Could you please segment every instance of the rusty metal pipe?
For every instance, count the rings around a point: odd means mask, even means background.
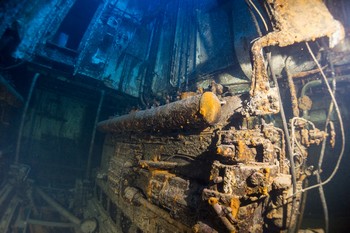
[[[232,224],[227,218],[222,206],[218,203],[218,199],[214,197],[210,197],[208,201],[211,206],[212,206],[214,210],[217,214],[219,218],[220,218],[222,222],[225,226],[230,232],[236,232],[236,230],[234,226]],[[234,219],[233,216],[232,218]]]
[[[220,101],[214,93],[210,92],[206,92],[206,93],[170,103],[156,108],[139,111],[107,120],[98,123],[98,129],[104,132],[120,133],[123,132],[135,132],[150,131],[157,132],[163,130],[168,130],[186,128],[202,128],[216,124],[220,117],[221,107]]]
[[[171,169],[177,167],[179,164],[176,162],[158,161],[145,160],[141,160],[140,159],[139,164],[142,168],[161,169]]]

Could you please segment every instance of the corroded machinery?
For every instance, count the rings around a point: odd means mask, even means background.
[[[262,232],[267,229],[286,230],[295,219],[289,220],[291,207],[289,197],[293,194],[288,162],[285,155],[284,131],[269,124],[254,118],[243,118],[241,114],[243,107],[241,98],[236,96],[221,98],[222,107],[218,98],[212,92],[207,92],[202,95],[195,96],[160,107],[138,112],[101,122],[98,127],[105,132],[114,132],[108,136],[105,146],[104,164],[97,177],[97,193],[101,202],[110,201],[114,207],[131,219],[130,225],[134,225],[146,232],[225,232]],[[302,147],[322,141],[325,135],[319,131],[308,128],[304,123],[295,132],[304,131],[305,141],[300,139]],[[203,109],[212,109],[213,102],[219,107],[217,113],[213,114],[217,120],[212,126],[203,120]],[[156,116],[164,123],[165,128],[154,123],[154,130],[146,124]],[[176,117],[183,119],[178,121],[177,130],[173,127],[167,128],[164,121],[168,120],[171,127]],[[166,113],[174,116],[166,119],[162,118],[163,109],[167,109]],[[185,115],[191,115],[191,119],[182,118],[177,114],[180,110]],[[188,103],[192,103],[193,108],[188,108]],[[298,174],[302,176],[304,171],[299,170]],[[130,126],[129,121],[135,123]]]
[[[346,102],[350,97],[350,1],[346,0],[157,0],[1,0],[0,5],[0,131],[0,232],[70,233],[211,232],[304,233],[299,228],[320,227],[315,233],[348,232],[350,209],[347,166],[342,159],[345,149],[345,130],[350,131],[350,105]],[[306,203],[307,190],[318,191],[320,199],[314,198]],[[314,227],[310,223],[320,220],[322,207],[324,220]],[[328,216],[326,196],[330,196]],[[28,97],[23,99],[19,93]]]
[[[112,214],[116,232],[120,229],[150,232],[293,232],[297,222],[303,182],[306,177],[313,173],[313,168],[306,166],[308,147],[312,144],[318,145],[327,138],[327,133],[317,129],[313,123],[306,119],[299,117],[296,110],[288,128],[286,121],[282,131],[268,116],[283,110],[277,85],[271,88],[262,48],[269,46],[285,46],[326,36],[330,37],[330,46],[333,46],[344,37],[343,29],[340,23],[334,20],[321,1],[291,1],[266,1],[271,19],[274,23],[274,30],[254,42],[252,46],[253,66],[251,90],[249,96],[239,96],[234,94],[223,96],[208,92],[161,106],[113,118],[99,123],[97,127],[108,135],[105,143],[101,169],[97,172],[96,187],[97,198],[105,210]],[[314,20],[307,21],[302,17],[304,13]],[[295,111],[295,97],[292,92],[292,105]],[[114,232],[111,228],[105,227],[105,232]],[[310,28],[305,34],[305,27]],[[293,88],[293,81],[289,83]]]

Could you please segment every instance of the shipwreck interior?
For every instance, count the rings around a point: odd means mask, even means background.
[[[0,233],[136,233],[140,232],[249,233],[277,232],[284,233],[333,233],[350,232],[350,171],[349,140],[350,134],[350,0],[41,0],[1,0],[0,5]]]

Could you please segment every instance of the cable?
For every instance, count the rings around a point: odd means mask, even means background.
[[[283,128],[285,133],[287,148],[289,156],[290,164],[290,169],[292,180],[293,192],[296,192],[297,188],[296,174],[295,170],[295,166],[293,157],[293,153],[291,145],[290,136],[289,134],[287,122],[281,97],[276,76],[274,75],[270,65],[270,71],[277,90],[280,106],[280,112],[282,120]],[[294,212],[296,205],[296,198],[293,198],[292,204],[291,215],[290,217],[292,221],[292,219],[295,211]],[[271,53],[269,53],[267,57],[268,57],[268,61],[270,64],[271,60]],[[290,232],[294,232],[294,225],[290,230]]]
[[[329,233],[329,216],[327,203],[324,191],[322,184],[319,188],[319,192],[322,206],[324,215],[325,227],[325,233]],[[318,171],[316,175],[317,179],[318,184],[322,183],[321,174],[320,176],[324,156],[325,152],[326,144],[326,140],[323,140],[319,159],[318,164]],[[333,109],[334,105],[332,101],[329,106],[327,117],[325,124],[324,131],[327,132],[327,128],[329,123],[330,123],[330,119]],[[335,94],[336,88],[336,81],[334,73],[334,68],[332,63],[331,62],[332,78],[333,78],[332,82],[333,90],[333,94]]]
[[[262,34],[259,24],[255,15],[252,8],[251,7],[251,3],[250,5],[249,0],[245,0],[246,3],[248,7],[248,9],[250,13],[254,24],[256,29],[259,36],[260,37],[262,37]]]
[[[261,19],[264,25],[266,31],[268,31],[268,27],[266,22],[264,18],[259,10],[256,6],[252,1],[253,0],[246,0],[246,2],[248,1],[249,3],[254,9],[257,13]]]
[[[322,185],[321,185],[317,188],[319,189],[319,193],[321,201],[323,211],[325,224],[325,233],[328,233],[329,225],[329,219],[328,208],[326,199],[323,187]],[[322,183],[321,177],[319,172],[318,171],[316,175],[318,184],[323,184]]]
[[[304,192],[324,185],[330,182],[338,171],[340,163],[344,154],[345,148],[345,135],[343,122],[339,107],[334,95],[326,77],[320,65],[317,60],[308,43],[309,42],[305,42],[308,50],[310,54],[317,66],[320,71],[322,78],[323,78],[328,90],[335,108],[339,122],[341,134],[342,142],[341,149],[336,165],[331,174],[326,180],[322,182],[315,185],[313,185],[294,193],[290,196],[288,197],[290,198],[294,196],[300,192]]]

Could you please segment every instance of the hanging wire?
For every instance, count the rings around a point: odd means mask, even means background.
[[[252,6],[256,12],[259,16],[264,25],[266,31],[268,31],[268,27],[266,22],[264,18],[261,13],[252,0],[246,0],[247,3],[248,1],[248,5]]]
[[[324,191],[322,184],[319,188],[319,192],[322,206],[324,215],[325,233],[329,233],[329,216],[327,203]],[[321,174],[320,176],[322,169],[322,165],[324,157],[326,145],[326,140],[323,140],[319,159],[318,164],[318,171],[316,174],[317,181],[319,184],[322,183]],[[333,111],[334,104],[331,100],[329,107],[327,117],[325,124],[324,131],[327,132],[328,125],[330,122],[330,118]],[[333,94],[335,94],[336,88],[336,81],[334,73],[334,68],[332,63],[330,63],[330,65],[332,73],[332,80]]]
[[[287,121],[282,102],[282,100],[278,86],[278,82],[276,77],[272,70],[271,65],[271,53],[268,53],[267,56],[270,68],[271,75],[275,84],[277,90],[280,106],[280,114],[282,119],[282,123],[286,138],[286,143],[289,156],[290,164],[290,169],[292,180],[293,192],[296,192],[297,188],[296,173],[294,161],[293,157],[293,153],[292,146],[288,129]],[[290,219],[292,220],[293,217],[295,213],[294,212],[296,205],[296,198],[293,198]],[[293,226],[291,230],[290,228],[290,232],[294,232],[295,230]]]
[[[322,182],[315,185],[310,186],[292,194],[292,195],[288,197],[290,198],[296,195],[301,192],[305,192],[315,188],[317,188],[326,184],[330,182],[333,178],[337,172],[338,170],[344,154],[345,148],[345,132],[342,118],[339,107],[331,88],[325,75],[320,65],[315,56],[308,43],[306,42],[305,42],[308,50],[310,54],[317,66],[320,71],[322,77],[330,95],[335,108],[336,113],[339,120],[339,124],[341,133],[341,141],[342,139],[341,149],[336,165],[331,174],[326,180]]]

